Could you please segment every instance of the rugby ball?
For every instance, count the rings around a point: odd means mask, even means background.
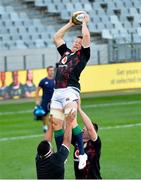
[[[76,25],[81,25],[83,20],[83,19],[87,13],[84,11],[77,11],[73,13],[72,18],[72,22]]]

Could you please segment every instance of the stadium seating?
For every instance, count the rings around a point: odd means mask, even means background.
[[[103,56],[107,57],[106,50],[108,51],[105,45],[109,45],[109,41],[113,40],[118,44],[124,45],[134,43],[139,44],[141,43],[141,1],[139,0],[75,0],[0,0],[0,50],[29,49],[54,48],[53,40],[53,36],[57,29],[65,24],[69,19],[74,11],[80,10],[84,10],[88,12],[90,16],[90,20],[89,27],[91,33],[92,41],[94,41],[93,51],[97,55],[92,55],[95,59],[90,62],[95,64],[99,62],[99,57],[98,53],[101,52],[102,63],[107,63]],[[65,39],[69,46],[75,37],[80,33],[80,28],[76,27],[66,34]],[[121,59],[125,59],[125,58],[121,49],[121,54],[119,55]],[[130,51],[129,46],[127,46],[128,51]],[[102,48],[98,45],[103,44]]]

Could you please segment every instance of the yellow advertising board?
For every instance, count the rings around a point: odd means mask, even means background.
[[[39,70],[31,70],[23,71],[5,72],[0,72],[0,99],[16,99],[23,98],[34,97],[35,95],[36,88],[38,85],[41,79],[45,78],[47,76],[47,72],[46,69],[41,69]]]
[[[141,62],[138,62],[134,63],[129,63],[115,64],[99,65],[87,66],[84,70],[81,75],[80,81],[81,85],[81,92],[87,93],[90,92],[106,91],[117,90],[132,89],[137,88],[141,88]],[[42,79],[47,76],[47,74],[46,69],[41,69],[37,70],[33,70],[9,72],[1,72],[0,75],[0,99],[18,98],[27,97],[31,97],[35,96],[35,91],[41,79]],[[11,93],[12,94],[13,92],[13,96],[7,96]],[[8,95],[9,89],[12,89]],[[17,88],[17,89],[14,93],[14,89]],[[33,86],[30,85],[32,84]]]
[[[31,70],[33,75],[32,76],[34,84],[37,86],[41,79],[47,76],[47,72],[46,69],[38,69],[34,70]],[[28,77],[28,71],[18,71],[18,79],[20,83],[25,84],[28,78],[27,75]],[[12,83],[12,72],[6,72],[6,76],[5,81],[6,81],[6,85],[10,85],[8,84]],[[1,86],[1,81],[0,84]]]
[[[81,86],[81,92],[93,92],[102,91],[119,90],[126,89],[141,88],[141,62],[137,62],[135,63],[129,63],[115,64],[99,65],[91,66],[87,66],[81,75],[81,80],[80,78]]]

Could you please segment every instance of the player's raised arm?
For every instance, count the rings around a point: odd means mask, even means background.
[[[40,104],[40,100],[39,93],[41,89],[42,88],[38,86],[36,90],[35,97],[35,101],[38,106]]]
[[[44,139],[49,142],[52,142],[53,132],[53,117],[54,116],[50,115],[50,123],[48,129],[48,130],[45,134]]]
[[[87,115],[82,109],[80,103],[78,103],[78,110],[83,121],[83,122],[85,125],[88,131],[89,135],[91,139],[91,140],[96,141],[97,137],[97,134],[92,123],[90,119]]]
[[[54,36],[54,42],[57,47],[61,46],[64,42],[63,38],[65,34],[65,32],[66,32],[73,26],[75,25],[73,24],[71,18],[70,21],[56,32]]]
[[[72,135],[72,123],[75,118],[76,114],[76,111],[69,111],[71,112],[67,115],[66,120],[66,127],[63,141],[63,145],[65,145],[69,150],[70,147]]]
[[[89,16],[90,15],[86,14],[82,22],[82,35],[83,37],[82,42],[82,46],[85,48],[90,47],[90,34],[89,30],[87,26],[87,24],[89,21]]]

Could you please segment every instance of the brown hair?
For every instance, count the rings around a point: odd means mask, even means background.
[[[97,124],[92,122],[93,125],[96,132],[98,132],[98,125]]]
[[[52,66],[48,66],[47,68],[47,72],[50,68],[55,68]]]

